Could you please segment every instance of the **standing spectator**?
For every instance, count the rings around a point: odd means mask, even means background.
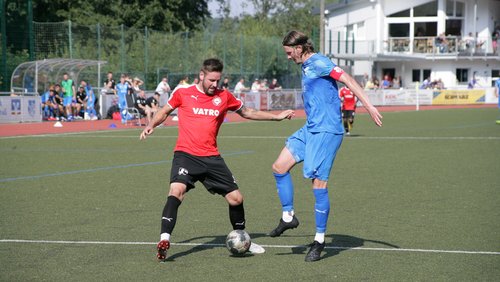
[[[401,76],[397,76],[393,79],[392,83],[392,87],[397,89],[402,88],[402,85]]]
[[[220,88],[225,90],[229,90],[229,78],[227,77],[225,77],[222,83]]]
[[[250,90],[244,85],[245,80],[244,78],[240,78],[240,79],[236,85],[234,89],[234,95],[235,93],[237,97],[238,96],[240,95],[242,91],[246,91]]]
[[[199,78],[198,77],[194,77],[192,85],[195,85],[199,83]]]
[[[189,80],[188,76],[184,76],[179,82],[177,86],[185,86],[189,85],[189,81],[188,83]]]
[[[342,103],[342,116],[344,128],[346,135],[350,135],[354,120],[356,105],[356,101],[357,103],[356,97],[352,91],[346,86],[345,86],[340,89],[340,96]]]
[[[258,92],[260,89],[260,80],[257,78],[255,78],[255,79],[251,86],[251,91],[254,92]]]
[[[132,80],[132,85],[133,93],[139,93],[141,91],[140,87],[142,86],[144,82],[139,78],[138,77],[134,77],[133,82]]]
[[[448,51],[448,41],[444,33],[441,33],[435,40],[435,44],[437,48],[438,53],[447,53]]]
[[[75,84],[73,80],[69,78],[68,72],[63,74],[63,79],[61,83],[61,86],[63,94],[63,104],[65,108],[67,118],[68,122],[73,120],[72,109],[72,105],[75,100],[76,103],[76,93]]]
[[[268,90],[267,79],[263,79],[260,84],[259,89],[259,91],[263,91]]]
[[[476,72],[474,72],[473,75],[472,79],[469,81],[468,85],[468,89],[472,89],[476,87],[477,86],[481,87],[482,86],[478,83],[478,79],[476,77]]]
[[[127,95],[129,95],[129,90],[130,92],[131,87],[127,81],[126,83],[126,76],[127,75],[123,74],[120,77],[120,81],[121,82],[116,85],[116,92],[118,96],[118,107],[120,111],[122,124],[125,124],[127,119]]]
[[[271,84],[269,85],[269,89],[272,90],[278,90],[282,89],[281,85],[279,85],[276,78],[273,78]]]
[[[115,88],[116,84],[114,79],[113,77],[113,73],[108,71],[106,80],[104,82],[103,88],[101,92],[104,94],[115,94]]]
[[[159,94],[161,95],[168,95],[171,90],[170,86],[168,83],[168,76],[167,78],[166,76],[162,78],[162,80],[157,86],[155,90],[155,92],[161,93]]]
[[[500,39],[500,25],[498,26],[496,26],[496,27],[492,34],[492,40],[493,54],[496,54],[497,52],[498,46]]]
[[[391,79],[389,75],[387,74],[386,74],[383,79],[381,88],[384,89],[390,88],[392,85]]]
[[[301,65],[302,73],[303,97],[306,116],[306,124],[287,139],[285,146],[272,166],[282,210],[282,214],[278,226],[268,234],[272,237],[279,236],[288,229],[296,228],[300,223],[294,213],[293,192],[293,184],[290,170],[298,163],[304,161],[302,175],[310,179],[315,200],[314,211],[316,223],[316,234],[304,261],[311,262],[321,259],[321,253],[325,246],[325,235],[330,208],[330,204],[328,192],[328,181],[335,157],[343,140],[344,130],[342,123],[340,99],[338,94],[337,81],[346,85],[358,97],[377,126],[382,126],[382,117],[378,111],[370,102],[363,90],[355,80],[332,62],[330,58],[315,52],[311,41],[307,35],[297,31],[291,31],[283,38],[282,45],[288,59]]]

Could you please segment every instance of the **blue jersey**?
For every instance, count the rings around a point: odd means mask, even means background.
[[[116,85],[117,94],[120,100],[121,99],[126,99],[126,96],[128,92],[129,86],[129,84],[127,83],[120,83]]]
[[[306,123],[307,127],[310,132],[327,132],[337,134],[343,134],[344,130],[342,122],[341,107],[341,102],[338,93],[338,87],[336,81],[329,75],[336,66],[332,61],[323,55],[316,53],[307,59],[302,65],[302,82],[304,106],[307,119]]]

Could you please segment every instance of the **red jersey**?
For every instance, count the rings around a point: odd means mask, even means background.
[[[341,99],[343,98],[342,110],[355,110],[356,106],[356,100],[355,96],[352,91],[348,88],[346,87],[342,87],[339,92],[339,96]]]
[[[217,137],[219,129],[223,122],[226,115],[227,111],[238,111],[243,105],[242,101],[236,98],[228,90],[216,90],[214,96],[209,96],[198,89],[196,85],[192,85],[185,88],[179,88],[174,91],[168,101],[168,105],[174,109],[178,107],[179,127],[179,133],[176,145],[173,151],[182,151],[197,156],[210,156],[219,155],[217,147]]]

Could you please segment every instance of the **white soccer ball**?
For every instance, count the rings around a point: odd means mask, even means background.
[[[226,239],[226,246],[229,251],[234,255],[241,255],[245,253],[249,250],[251,243],[251,239],[249,235],[246,231],[242,230],[232,230],[228,235]]]

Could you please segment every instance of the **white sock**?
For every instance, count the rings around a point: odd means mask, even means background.
[[[160,236],[160,241],[165,240],[171,241],[170,240],[170,234],[168,233],[162,233]]]
[[[321,244],[325,242],[324,241],[325,233],[316,233],[314,240]]]
[[[294,213],[293,209],[292,211],[284,211],[282,215],[282,218],[284,222],[288,222],[287,223],[292,221],[293,219]]]

